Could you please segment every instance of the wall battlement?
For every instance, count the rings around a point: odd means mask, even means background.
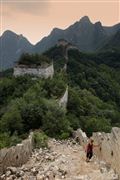
[[[23,66],[18,66],[14,67],[14,75],[15,77],[20,76],[22,76],[26,74],[31,75],[37,76],[38,77],[45,78],[45,79],[49,77],[51,77],[52,78],[54,74],[54,68],[53,64],[47,67],[41,68],[43,67],[26,67],[28,66],[24,67],[25,66],[21,67]]]

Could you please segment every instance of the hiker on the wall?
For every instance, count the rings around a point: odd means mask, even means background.
[[[97,147],[101,144],[97,145],[94,145],[94,140],[92,139],[90,139],[86,147],[86,162],[89,162],[90,160],[93,156],[93,148],[96,147]]]

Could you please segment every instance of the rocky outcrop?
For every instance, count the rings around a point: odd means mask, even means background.
[[[12,166],[16,166],[14,167],[20,166],[28,161],[28,160],[32,153],[33,147],[33,133],[31,133],[28,138],[29,139],[23,140],[21,144],[17,144],[16,146],[13,146],[9,148],[4,148],[0,150],[0,174],[1,174],[8,168],[6,167]]]
[[[95,143],[99,144],[100,142],[101,144],[100,148],[96,148],[95,152],[96,154],[99,158],[104,160],[105,161],[120,175],[120,128],[115,127],[113,128],[112,129],[111,133],[107,133],[101,132],[93,133],[93,137],[95,141]]]
[[[14,74],[15,78],[17,76],[22,76],[26,74],[31,75],[38,76],[36,77],[46,78],[50,77],[52,78],[54,74],[54,68],[53,63],[52,65],[45,67],[41,68],[43,67],[31,67],[23,66],[17,65],[19,66],[14,67]]]

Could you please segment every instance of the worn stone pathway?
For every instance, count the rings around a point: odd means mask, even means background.
[[[73,140],[61,141],[57,141],[54,139],[50,139],[48,145],[49,143],[49,149],[38,149],[34,151],[32,156],[28,162],[26,164],[19,168],[11,167],[7,169],[6,174],[5,174],[1,176],[1,180],[11,180],[15,179],[20,180],[60,180],[64,179],[69,180],[119,180],[119,179],[118,175],[103,162],[102,161],[98,161],[96,157],[93,158],[91,162],[87,163],[85,160],[85,153],[82,147]]]

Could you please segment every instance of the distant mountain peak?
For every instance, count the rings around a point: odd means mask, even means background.
[[[90,23],[91,23],[91,22],[88,16],[83,16],[80,20],[79,22]]]
[[[17,36],[17,34],[9,30],[7,30],[3,32],[2,36],[4,37],[5,36],[9,36],[13,35]]]
[[[97,26],[102,26],[102,23],[99,21],[98,21],[94,24]]]
[[[57,28],[53,28],[52,32],[55,33],[61,31],[61,29]]]

